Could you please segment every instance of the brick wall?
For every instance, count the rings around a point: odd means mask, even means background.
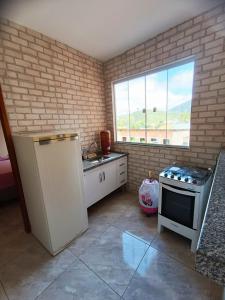
[[[65,128],[73,128],[80,133],[82,142],[85,146],[98,137],[99,130],[106,128],[104,89],[103,70],[103,66],[101,62],[78,51],[39,33],[6,20],[1,20],[0,29],[0,82],[2,85],[6,107],[12,131],[31,130],[47,130]]]
[[[148,170],[152,170],[157,177],[160,169],[175,161],[186,164],[202,167],[212,167],[215,163],[216,157],[221,147],[225,147],[225,5],[221,5],[210,11],[187,21],[143,43],[108,61],[104,66],[105,88],[108,128],[113,132],[112,96],[111,89],[111,82],[124,77],[158,67],[192,55],[195,55],[195,68],[194,87],[192,107],[191,126],[190,149],[182,149],[177,147],[171,148],[160,146],[152,146],[119,144],[114,145],[115,150],[124,151],[129,153],[128,175],[129,187],[132,190],[136,190],[140,184],[142,179],[147,176]]]
[[[113,132],[113,124],[111,86],[111,81],[154,68],[193,55],[195,56],[195,74],[192,112],[190,149],[172,148],[160,146],[153,146],[118,144],[113,145],[116,150],[129,152],[129,162],[128,173],[129,187],[132,191],[137,189],[142,179],[146,177],[149,169],[157,175],[160,169],[174,161],[205,167],[213,166],[220,148],[225,146],[225,4],[209,12],[196,17],[181,24],[127,51],[104,64],[104,75],[102,63],[76,50],[34,31],[6,20],[1,20],[0,47],[0,81],[2,85],[11,127],[13,131],[26,130],[47,130],[63,128],[73,128],[80,133],[83,144],[87,145],[98,136],[98,131],[106,127],[106,119],[108,128]]]

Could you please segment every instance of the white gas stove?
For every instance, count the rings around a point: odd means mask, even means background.
[[[162,170],[159,176],[160,188],[159,202],[158,219],[158,231],[161,232],[164,226],[188,238],[192,241],[191,246],[191,250],[195,252],[205,210],[212,181],[212,171],[209,169],[192,168],[183,166],[173,165]]]

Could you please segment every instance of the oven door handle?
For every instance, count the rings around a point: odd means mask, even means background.
[[[194,197],[196,196],[196,192],[192,192],[184,190],[176,189],[171,187],[167,185],[161,184],[162,188],[164,188],[172,192],[178,193],[181,194],[190,196],[194,196]]]

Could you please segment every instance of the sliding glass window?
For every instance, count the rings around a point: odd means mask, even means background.
[[[191,109],[194,71],[194,60],[190,60],[177,63],[172,65],[121,81],[113,83],[114,93],[115,131],[116,141],[120,142],[160,144],[183,146],[189,146],[190,140],[190,131]]]

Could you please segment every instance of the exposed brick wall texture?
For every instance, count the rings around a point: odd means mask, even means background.
[[[200,167],[212,167],[215,163],[216,158],[220,148],[225,146],[225,5],[221,5],[210,11],[187,21],[141,44],[110,60],[104,64],[104,71],[102,63],[74,49],[32,30],[6,20],[1,20],[0,47],[0,82],[3,88],[5,102],[12,131],[31,130],[44,130],[73,128],[80,133],[82,144],[87,145],[94,139],[98,137],[99,130],[107,127],[113,132],[113,123],[111,81],[148,70],[194,55],[195,59],[195,72],[191,122],[191,132],[190,149],[172,148],[161,146],[152,146],[121,144],[114,144],[114,150],[129,152],[128,177],[128,188],[135,191],[151,169],[156,177],[161,169],[174,161]]]
[[[62,129],[74,128],[80,135],[82,144],[87,145],[98,137],[99,131],[106,128],[104,88],[103,71],[103,64],[95,59],[84,54],[76,50],[39,33],[9,21],[2,19],[0,23],[0,82],[2,86],[4,94],[4,98],[12,131],[24,131]]]
[[[153,146],[118,144],[113,145],[115,150],[129,152],[128,175],[129,189],[133,190],[137,190],[143,178],[147,176],[148,170],[152,170],[156,177],[161,169],[175,161],[179,163],[202,167],[210,167],[214,166],[219,150],[225,146],[225,5],[223,4],[208,12],[193,18],[139,45],[112,59],[105,63],[104,68],[105,88],[107,121],[108,128],[113,132],[112,96],[111,87],[111,82],[124,77],[148,70],[194,55],[195,59],[195,69],[193,99],[192,103],[190,149],[182,149],[177,147],[171,148],[160,146]]]

